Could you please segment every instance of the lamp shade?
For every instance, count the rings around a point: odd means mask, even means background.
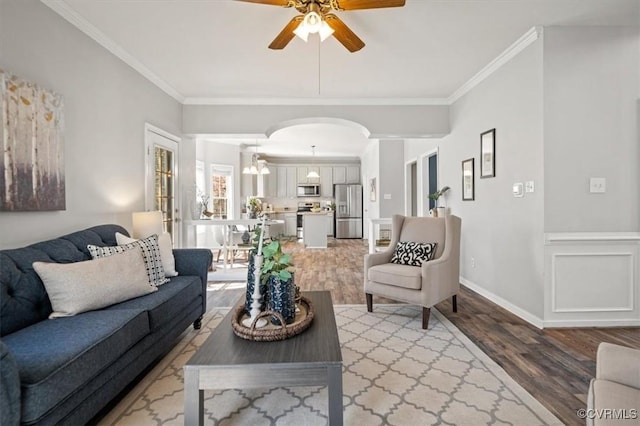
[[[164,232],[162,211],[150,211],[148,212],[135,212],[132,214],[133,226],[133,238],[140,239],[156,234],[159,236]]]

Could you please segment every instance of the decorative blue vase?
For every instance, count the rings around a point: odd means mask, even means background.
[[[282,315],[283,318],[287,324],[291,324],[295,319],[295,288],[293,275],[288,281],[283,281],[277,276],[271,275],[268,279],[267,283],[269,296],[267,303],[268,305],[268,309],[277,312]],[[271,320],[274,325],[281,325],[280,321],[276,316],[272,315]]]
[[[253,251],[250,251],[249,256],[246,291],[245,310],[248,315],[250,314],[251,306],[253,302],[253,294],[255,287],[254,270],[255,272],[255,259]],[[266,310],[266,303],[268,294],[267,291],[268,287],[267,284],[260,284],[260,290],[261,298],[259,299],[261,306],[260,310],[262,311]]]

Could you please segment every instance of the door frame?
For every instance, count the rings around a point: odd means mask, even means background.
[[[420,164],[417,157],[415,157],[406,161],[405,160],[404,175],[405,201],[404,212],[405,216],[411,216],[411,205],[412,193],[413,187],[411,181],[411,168],[413,164],[416,164],[416,194],[418,206],[420,205],[421,187],[421,183],[419,178],[420,174]]]
[[[181,138],[149,123],[145,123],[144,128],[144,137],[145,145],[144,149],[145,167],[145,189],[144,201],[145,211],[149,211],[153,208],[154,178],[150,170],[153,163],[152,150],[154,143],[152,140],[152,135],[160,136],[164,140],[160,145],[174,152],[174,180],[173,178],[174,209],[174,222],[173,231],[174,229],[173,241],[175,246],[181,247],[182,223],[182,199],[180,191],[179,170],[179,144]]]
[[[439,150],[439,146],[434,149],[427,151],[420,155],[419,168],[419,186],[422,187],[419,193],[419,216],[427,216],[429,211],[428,206],[428,194],[424,191],[428,191],[429,185],[429,174],[428,161],[427,163],[427,167],[423,167],[423,166],[429,157],[436,156],[437,168],[437,172],[436,176],[437,184],[440,180]]]

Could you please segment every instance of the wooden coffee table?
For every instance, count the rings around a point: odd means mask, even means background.
[[[334,425],[343,425],[342,358],[330,291],[316,291],[302,293],[312,302],[315,312],[315,316],[309,328],[300,334],[287,340],[272,342],[257,342],[241,339],[234,334],[231,325],[232,309],[188,362],[184,365],[185,425],[202,425],[204,420],[203,411],[204,389],[266,388],[298,386],[328,386],[329,424]]]

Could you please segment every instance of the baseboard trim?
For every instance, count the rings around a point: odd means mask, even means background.
[[[543,320],[506,300],[483,288],[463,277],[460,277],[460,283],[469,289],[477,293],[522,319],[539,329],[543,329],[545,324]]]
[[[570,328],[593,327],[636,327],[640,326],[640,320],[636,319],[631,319],[627,320],[621,319],[623,320],[550,320],[544,321],[545,328]]]

